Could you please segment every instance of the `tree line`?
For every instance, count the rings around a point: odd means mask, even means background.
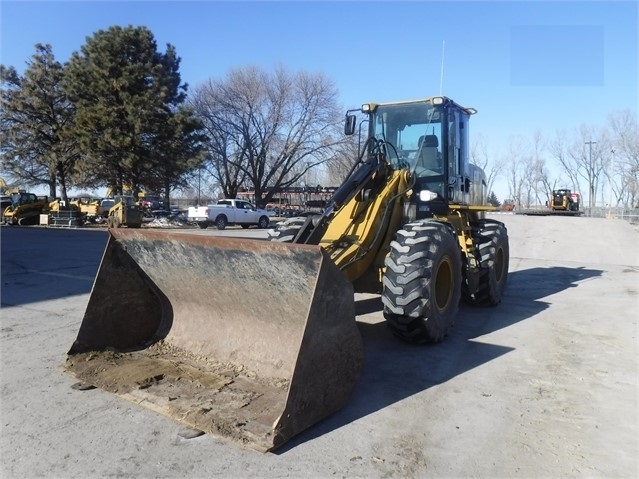
[[[0,66],[2,103],[0,111],[0,152],[3,173],[29,186],[49,186],[49,196],[66,199],[70,188],[108,188],[117,195],[125,191],[162,193],[167,204],[172,191],[191,188],[196,183],[212,184],[227,197],[234,197],[241,188],[255,190],[258,201],[266,203],[278,189],[296,185],[317,167],[334,164],[333,172],[340,171],[345,140],[341,133],[342,115],[337,106],[337,88],[326,76],[301,71],[292,73],[280,66],[272,73],[253,67],[234,69],[224,79],[207,81],[187,97],[188,85],[182,82],[179,70],[180,60],[173,45],[167,44],[165,52],[159,52],[153,34],[145,27],[114,27],[96,32],[64,65],[55,59],[51,45],[38,44],[22,76],[11,66]]]
[[[233,197],[245,188],[254,191],[258,203],[267,203],[279,189],[303,185],[338,186],[357,158],[357,138],[343,136],[343,111],[339,106],[336,85],[321,73],[291,72],[281,65],[270,72],[254,66],[233,69],[223,78],[211,79],[190,91],[179,75],[180,59],[173,44],[160,53],[152,32],[145,27],[114,27],[96,32],[63,64],[55,59],[51,45],[38,44],[22,76],[12,66],[0,65],[2,103],[0,107],[0,160],[3,173],[28,186],[49,186],[49,196],[66,199],[69,188],[108,188],[115,193],[144,191],[163,195],[167,204],[172,191],[183,190],[195,195]],[[471,160],[487,172],[489,192],[500,175],[506,180],[510,196],[520,207],[543,203],[553,189],[567,186],[586,195],[590,206],[603,199],[604,185],[610,192],[610,203],[635,207],[639,201],[639,143],[636,114],[627,110],[609,116],[606,127],[582,127],[570,138],[566,132],[558,132],[555,138],[544,138],[536,131],[530,139],[512,138],[508,151],[502,158],[488,152],[487,142],[479,134],[471,148]],[[554,176],[550,173],[553,163],[561,174]]]
[[[519,208],[544,205],[553,190],[567,188],[580,193],[585,200],[584,206],[590,209],[599,206],[630,208],[639,208],[639,133],[636,113],[628,108],[608,115],[606,124],[599,126],[581,125],[572,132],[564,130],[558,131],[553,135],[545,136],[538,130],[532,133],[531,138],[515,137],[510,139],[507,152],[501,156],[491,155],[488,151],[487,143],[483,137],[477,137],[471,151],[472,161],[486,170],[490,192],[499,175],[506,181],[509,196]]]

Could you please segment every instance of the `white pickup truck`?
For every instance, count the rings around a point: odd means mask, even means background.
[[[225,229],[227,225],[238,224],[245,228],[255,224],[259,228],[268,228],[270,221],[270,217],[273,213],[263,209],[258,209],[248,201],[235,199],[223,199],[214,204],[205,206],[193,207],[189,207],[188,212],[188,221],[196,223],[200,228],[204,229],[211,225],[216,225],[217,229],[221,230]]]

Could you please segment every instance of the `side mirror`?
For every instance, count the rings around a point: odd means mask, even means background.
[[[344,134],[348,136],[353,135],[355,131],[356,121],[356,116],[354,115],[346,115],[344,129]]]

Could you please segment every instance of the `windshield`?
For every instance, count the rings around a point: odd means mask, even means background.
[[[441,151],[442,140],[442,111],[440,107],[431,105],[425,101],[408,103],[388,105],[379,105],[373,114],[371,123],[372,133],[376,139],[386,142],[387,156],[395,168],[408,167],[419,177],[444,175]]]

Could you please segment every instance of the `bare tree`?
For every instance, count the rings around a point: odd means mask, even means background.
[[[337,91],[333,83],[321,74],[303,72],[291,73],[283,67],[277,67],[272,74],[257,67],[246,67],[233,70],[223,80],[210,80],[196,89],[193,105],[206,127],[209,137],[210,160],[209,167],[224,190],[225,195],[233,196],[241,185],[252,187],[257,203],[267,203],[279,189],[298,184],[308,171],[334,158],[336,149],[344,140],[341,132],[342,116],[337,107]]]
[[[636,114],[628,109],[609,115],[609,122],[611,133],[611,145],[609,166],[605,171],[612,189],[615,195],[617,204],[621,203],[626,207],[639,207],[639,137]]]
[[[489,154],[486,140],[482,134],[478,134],[472,144],[470,154],[472,163],[484,170],[487,178],[487,191],[492,192],[494,184],[503,165],[501,161]]]
[[[564,175],[568,177],[568,182],[566,182],[561,178],[558,180],[560,183],[556,186],[569,188],[575,192],[580,192],[580,178],[578,174],[578,167],[573,158],[568,152],[569,148],[567,144],[567,133],[563,130],[559,130],[554,139],[548,144],[548,151],[550,152],[551,156],[560,167]],[[565,183],[570,183],[568,184],[561,184],[561,182]]]
[[[599,189],[599,183],[606,164],[606,157],[605,152],[610,152],[610,142],[606,131],[596,131],[594,127],[583,125],[579,128],[569,154],[576,169],[576,174],[586,181],[588,188],[588,205],[591,210],[596,204],[596,200]]]
[[[344,141],[337,145],[334,152],[334,156],[327,162],[327,179],[331,186],[339,186],[346,178],[358,161],[363,146],[359,144],[359,135],[345,136]]]
[[[502,160],[504,165],[504,172],[507,182],[509,190],[509,194],[520,209],[525,201],[523,197],[524,186],[526,181],[526,172],[525,143],[522,137],[515,137],[510,139],[508,157]],[[529,203],[524,206],[530,206]]]
[[[534,195],[535,202],[538,204],[545,204],[556,184],[556,180],[552,179],[550,173],[547,167],[545,155],[547,149],[541,133],[538,129],[533,136],[533,143],[532,152],[533,150],[532,163],[530,166],[531,176],[531,184]]]

